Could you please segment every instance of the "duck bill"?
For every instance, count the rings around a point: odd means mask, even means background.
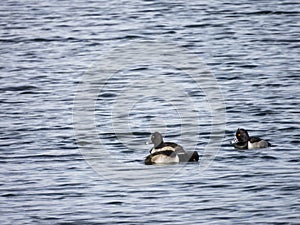
[[[238,139],[235,137],[234,139],[229,142],[232,144],[234,144],[238,142]]]
[[[153,144],[151,140],[149,140],[145,142],[146,145]]]

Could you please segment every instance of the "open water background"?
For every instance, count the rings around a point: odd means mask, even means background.
[[[299,154],[300,132],[300,3],[291,0],[271,1],[257,0],[221,1],[109,1],[83,0],[65,1],[19,1],[3,0],[0,7],[0,180],[0,224],[248,224],[300,224],[300,158]],[[203,150],[209,141],[212,130],[209,108],[210,101],[188,76],[175,68],[148,64],[118,72],[106,83],[93,107],[95,128],[101,141],[99,151],[107,151],[119,165],[118,170],[131,168],[137,175],[141,171],[154,170],[161,172],[164,179],[148,184],[146,177],[131,180],[139,181],[132,186],[132,181],[108,173],[112,169],[105,164],[103,175],[92,163],[104,162],[85,160],[83,145],[97,150],[98,146],[77,139],[74,118],[74,102],[83,78],[88,74],[96,74],[95,79],[106,80],[95,67],[109,52],[118,52],[119,47],[144,41],[165,43],[185,49],[197,56],[209,69],[217,80],[216,86],[221,90],[226,108],[224,138],[220,148],[215,149],[213,162],[206,171],[201,170],[201,164],[175,165],[159,167],[143,166],[143,159],[148,153],[150,147],[143,144],[154,130],[163,131],[166,140],[178,142],[187,149],[196,148],[201,156],[205,156]],[[251,135],[264,137],[273,144],[272,148],[250,151],[236,151],[229,144],[237,127],[247,128]],[[129,97],[129,121],[123,119],[120,108],[111,106],[127,106],[122,94],[126,92]],[[170,83],[172,92],[164,92]],[[179,103],[180,111],[173,105],[174,101]],[[158,86],[155,80],[164,81]],[[173,102],[168,102],[170,94]],[[149,87],[148,81],[154,81]],[[187,111],[181,111],[185,106]]]

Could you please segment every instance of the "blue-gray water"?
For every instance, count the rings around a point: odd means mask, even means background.
[[[232,224],[300,224],[300,158],[299,154],[300,132],[300,22],[300,4],[292,0],[272,1],[142,1],[79,1],[21,1],[3,0],[0,7],[0,94],[0,224]],[[143,41],[169,44],[196,55],[211,71],[223,96],[226,109],[224,130],[225,134],[221,147],[214,152],[215,158],[206,170],[202,171],[202,164],[175,165],[156,167],[143,165],[143,159],[148,153],[150,146],[143,145],[152,131],[157,129],[163,131],[168,141],[175,141],[187,148],[196,147],[201,157],[205,157],[204,150],[210,139],[212,119],[209,109],[211,103],[205,93],[176,68],[176,62],[173,66],[144,64],[134,68],[125,69],[115,74],[106,82],[97,67],[104,58],[112,52],[116,54],[121,47]],[[85,160],[86,149],[97,149],[87,137],[78,139],[78,125],[74,121],[74,106],[77,94],[82,92],[80,85],[87,74],[104,83],[94,106],[94,127],[101,142],[99,151],[109,152],[120,166],[110,174],[109,164],[105,164],[106,171],[98,172],[93,163],[104,162],[96,157]],[[238,127],[248,128],[250,134],[264,137],[273,144],[272,148],[250,151],[236,151],[228,144]],[[136,173],[157,170],[165,178],[148,184],[146,177],[134,179]],[[132,180],[119,178],[115,173],[123,168],[133,174]],[[122,107],[126,107],[126,98],[121,97],[125,92],[129,97],[129,111],[122,111]],[[149,80],[155,81],[157,76],[164,84],[147,86]],[[160,88],[173,84],[170,92]],[[122,113],[129,117],[129,121],[123,121]],[[184,89],[172,89],[174,85]]]

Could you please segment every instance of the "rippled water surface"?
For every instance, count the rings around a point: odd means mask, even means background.
[[[81,1],[18,1],[4,0],[0,7],[0,54],[0,101],[1,105],[0,130],[0,224],[7,224],[256,224],[300,224],[300,158],[299,154],[300,124],[299,100],[300,96],[300,4],[296,1],[287,0],[275,1],[134,1]],[[152,132],[158,130],[164,134],[167,141],[176,141],[189,150],[197,150],[201,157],[200,163],[195,163],[164,166],[144,166],[143,161],[151,146],[144,145]],[[250,135],[261,136],[273,143],[271,148],[249,151],[235,151],[229,144],[237,127],[249,129]]]

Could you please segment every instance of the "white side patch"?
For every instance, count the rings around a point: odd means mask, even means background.
[[[163,154],[158,154],[160,155],[157,155],[152,158],[152,162],[156,164],[164,164],[175,163],[179,163],[179,157],[176,155],[175,157],[171,157]]]
[[[261,141],[253,143],[250,143],[250,141],[248,141],[248,149],[251,149],[264,148],[268,147],[268,142],[264,140],[261,140]]]

